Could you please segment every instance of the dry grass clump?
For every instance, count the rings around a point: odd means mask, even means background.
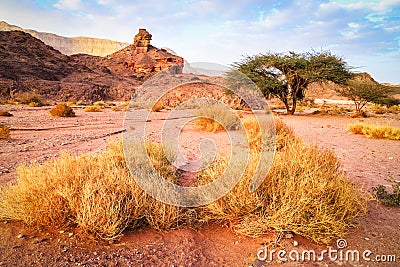
[[[75,113],[71,107],[65,103],[59,103],[53,108],[48,112],[53,116],[58,117],[75,117]]]
[[[45,104],[43,100],[42,96],[35,91],[33,91],[29,92],[18,93],[14,96],[14,100],[21,104],[25,104],[30,106],[33,107],[39,107],[44,105]]]
[[[157,112],[161,111],[164,107],[162,103],[161,102],[157,102],[156,105],[155,103],[151,110],[153,112]]]
[[[3,110],[1,111],[0,112],[0,116],[9,117],[13,116],[13,114],[7,111]]]
[[[101,112],[103,111],[101,107],[97,105],[92,105],[94,106],[88,106],[83,110],[86,112]]]
[[[176,207],[159,202],[146,194],[136,183],[132,176],[146,174],[146,178],[154,180],[157,172],[170,182],[177,183],[178,177],[166,154],[170,152],[157,143],[147,142],[146,149],[155,170],[142,163],[147,159],[147,155],[141,155],[133,143],[124,152],[121,142],[111,143],[107,150],[97,155],[72,156],[65,153],[60,157],[41,164],[36,163],[18,168],[18,184],[5,187],[0,190],[0,218],[20,220],[29,225],[64,228],[69,227],[76,227],[83,232],[105,239],[116,238],[125,228],[136,229],[147,226],[156,229],[170,229],[185,224],[193,227],[212,221],[230,224],[236,232],[251,236],[255,236],[266,233],[272,229],[283,232],[290,231],[307,237],[317,242],[327,243],[334,237],[341,236],[352,223],[354,218],[365,213],[367,200],[361,189],[349,182],[343,175],[338,160],[330,150],[321,150],[316,147],[306,145],[295,139],[292,131],[281,122],[277,122],[277,134],[284,133],[287,140],[277,153],[270,172],[260,187],[252,194],[247,190],[257,163],[257,143],[251,150],[252,155],[241,180],[228,194],[208,205],[192,209]],[[234,162],[231,166],[227,157],[218,160],[199,174],[199,185],[207,184],[218,178],[225,169],[231,173],[243,172],[243,162]],[[127,155],[132,173],[128,169],[123,152]],[[248,122],[247,126],[257,133],[257,127]]]
[[[112,109],[112,111],[118,112],[123,110],[121,108],[117,106],[114,106],[110,109]]]
[[[251,236],[257,236],[266,233],[272,229],[279,231],[290,231],[307,237],[317,242],[327,243],[334,237],[343,235],[356,216],[365,214],[367,201],[363,194],[362,190],[347,180],[339,169],[339,162],[332,152],[328,150],[321,150],[313,146],[308,146],[299,141],[295,141],[277,153],[270,172],[261,186],[253,195],[247,189],[252,176],[246,173],[242,179],[230,193],[202,209],[204,221],[218,221],[234,223],[233,228],[236,232]],[[214,179],[216,174],[226,166],[227,162],[221,161],[204,171],[201,176],[201,184],[208,183]],[[255,168],[255,162],[250,162],[248,166]]]
[[[348,125],[348,129],[355,134],[364,134],[367,138],[376,139],[400,140],[400,128],[396,127],[392,127],[383,125],[375,125],[359,123]]]
[[[10,127],[6,125],[0,124],[0,140],[2,139],[6,139],[10,138]]]
[[[0,218],[20,220],[29,225],[61,228],[76,227],[84,233],[90,234],[105,239],[115,238],[127,227],[134,229],[148,225],[158,229],[170,228],[176,224],[177,218],[181,213],[179,208],[161,203],[148,196],[136,183],[126,165],[121,142],[110,144],[108,150],[98,155],[88,155],[74,156],[64,153],[58,158],[46,162],[41,165],[35,163],[28,166],[21,166],[18,170],[18,184],[1,188],[0,209]],[[150,156],[154,155],[156,166],[165,165],[166,158],[158,156],[163,152],[161,145],[149,143],[147,147]]]
[[[295,138],[292,130],[279,120],[276,123],[277,143],[284,140],[277,152],[271,170],[261,186],[253,195],[249,193],[248,188],[253,172],[257,165],[257,155],[252,155],[241,180],[227,195],[208,205],[201,208],[201,216],[205,222],[213,221],[230,223],[236,232],[251,236],[256,236],[266,233],[272,229],[283,232],[290,231],[307,237],[317,242],[328,243],[333,237],[342,235],[351,224],[354,218],[365,213],[367,200],[363,194],[362,190],[345,178],[337,159],[331,150],[321,150],[314,146],[305,145],[301,140]],[[228,165],[228,159],[221,159],[199,174],[199,184],[203,185],[209,183],[218,178]],[[251,120],[243,122],[249,136],[257,139],[257,127]],[[232,172],[240,171],[243,167],[234,163]],[[250,151],[257,153],[257,142],[255,144]]]
[[[225,129],[229,130],[233,130],[238,128],[240,124],[240,117],[233,112],[227,110],[227,108],[220,105],[212,105],[210,106],[205,106],[200,108],[195,111],[197,117],[194,121],[194,125],[198,128],[205,131],[210,132],[214,132],[219,131]]]

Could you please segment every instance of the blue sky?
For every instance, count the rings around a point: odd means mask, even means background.
[[[271,1],[249,0],[226,1],[218,0],[179,0],[144,0],[140,1],[122,0],[0,0],[0,20],[23,27],[68,36],[85,36],[112,39],[131,43],[138,28],[147,28],[153,36],[152,44],[159,47],[169,47],[190,62],[210,62],[228,65],[241,59],[243,55],[251,55],[270,51],[279,52],[291,51],[304,52],[314,50],[329,50],[345,59],[350,66],[359,67],[356,71],[368,71],[377,81],[400,84],[400,0],[347,1],[343,0],[295,1]]]

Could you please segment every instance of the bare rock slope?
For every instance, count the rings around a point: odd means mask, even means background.
[[[46,44],[51,46],[62,53],[66,55],[79,54],[87,54],[97,56],[105,56],[113,53],[129,45],[128,43],[114,41],[105,39],[85,37],[65,37],[50,33],[40,32],[33,30],[28,29],[24,29],[18,26],[12,25],[0,20],[0,31],[13,31],[17,30],[21,31],[26,32],[42,41]]]

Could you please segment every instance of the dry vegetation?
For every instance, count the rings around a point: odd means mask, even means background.
[[[156,105],[155,103],[151,110],[153,112],[157,112],[161,111],[164,107],[162,103],[161,102],[157,102]]]
[[[251,236],[257,236],[273,229],[280,232],[289,231],[303,235],[317,242],[327,243],[334,237],[343,235],[355,217],[365,213],[367,200],[360,189],[348,181],[340,170],[338,161],[331,151],[305,145],[294,137],[293,131],[280,121],[276,121],[277,131],[277,153],[271,170],[261,187],[253,194],[248,193],[248,185],[256,165],[257,154],[260,146],[258,127],[251,120],[243,121],[250,139],[252,155],[244,176],[236,187],[224,197],[206,206],[195,208],[181,208],[161,203],[147,195],[136,183],[126,164],[121,142],[109,144],[109,149],[97,155],[86,155],[74,156],[65,154],[41,164],[35,163],[18,168],[18,184],[1,188],[0,209],[0,218],[7,219],[20,220],[29,225],[60,228],[76,227],[83,233],[106,239],[116,238],[125,229],[136,229],[147,227],[158,229],[169,229],[184,225],[195,227],[207,222],[216,222],[229,223],[236,232]],[[173,183],[177,183],[178,179],[176,171],[168,161],[162,146],[156,143],[148,142],[146,146],[153,164],[163,177]],[[227,159],[220,159],[199,174],[199,184],[205,184],[215,180],[228,164]],[[139,159],[133,169],[147,172],[150,179],[154,172],[150,170],[143,170],[144,166]],[[135,152],[133,145],[131,151],[124,151],[129,154]]]
[[[6,125],[0,124],[0,140],[2,139],[6,139],[10,138],[10,127]]]
[[[53,108],[48,112],[53,116],[58,117],[74,117],[75,115],[75,113],[71,107],[65,103],[61,103],[59,104],[58,104]]]
[[[0,112],[0,116],[6,117],[10,117],[14,115],[9,112],[4,110],[3,110],[1,111]]]
[[[378,139],[400,140],[400,128],[387,126],[385,125],[376,125],[360,123],[356,123],[348,126],[349,131],[353,132],[355,134],[364,134],[367,138]]]
[[[92,106],[88,106],[83,110],[86,112],[101,112],[103,111],[101,107],[98,105],[94,105]]]
[[[224,129],[231,130],[236,129],[240,126],[240,121],[239,116],[234,113],[233,111],[229,111],[227,108],[220,105],[213,105],[209,106],[205,106],[198,109],[196,111],[197,118],[194,120],[194,124],[197,128],[205,131],[212,132],[220,131]]]

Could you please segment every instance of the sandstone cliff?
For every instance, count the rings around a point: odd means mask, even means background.
[[[21,31],[26,32],[42,41],[46,44],[51,46],[62,53],[66,55],[79,54],[87,54],[97,56],[105,56],[113,53],[120,50],[129,45],[128,43],[113,41],[104,39],[84,37],[75,37],[69,38],[50,33],[40,32],[34,30],[24,29],[14,25],[11,25],[3,21],[0,21],[0,31],[12,31],[17,30]]]

